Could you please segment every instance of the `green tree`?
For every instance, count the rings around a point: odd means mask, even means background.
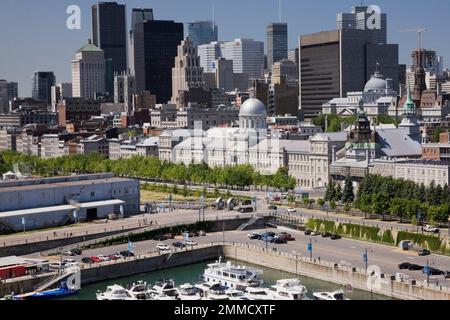
[[[335,193],[334,200],[338,201],[336,202],[341,202],[343,199],[343,193],[342,188],[340,183],[338,183],[336,188]]]
[[[354,197],[353,183],[350,176],[347,176],[346,181],[345,179],[344,191],[343,189],[342,199],[343,203],[351,203],[354,201],[355,195]]]

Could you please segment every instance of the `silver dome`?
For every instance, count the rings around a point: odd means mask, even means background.
[[[364,88],[364,92],[378,92],[385,91],[387,86],[387,84],[386,80],[382,78],[382,76],[379,72],[375,72],[375,73],[367,83]]]
[[[240,117],[245,116],[243,117],[263,116],[267,116],[267,113],[265,105],[259,100],[254,98],[250,98],[245,101],[240,108],[240,112],[239,115]]]

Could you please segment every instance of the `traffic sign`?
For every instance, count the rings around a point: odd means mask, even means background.
[[[133,252],[133,247],[134,247],[132,242],[130,240],[128,243],[128,250],[129,252]]]
[[[308,243],[308,244],[307,248],[308,252],[312,252],[312,243]]]
[[[22,225],[25,225],[26,223],[26,218],[24,217],[22,217],[21,221]]]
[[[428,265],[426,265],[423,270],[423,273],[429,275],[430,273],[430,269]]]
[[[365,253],[363,255],[363,260],[364,262],[368,262],[368,255],[369,254]]]

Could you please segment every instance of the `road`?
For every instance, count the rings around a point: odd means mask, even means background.
[[[427,257],[420,257],[416,254],[412,252],[404,252],[397,248],[375,244],[370,244],[355,240],[343,239],[334,241],[328,238],[305,236],[303,232],[289,231],[296,239],[296,241],[278,245],[268,244],[269,249],[275,248],[279,251],[297,254],[300,256],[310,257],[306,247],[311,239],[312,243],[313,251],[313,258],[335,263],[346,264],[359,268],[364,269],[366,264],[363,261],[363,253],[368,249],[368,266],[375,265],[380,267],[382,272],[387,274],[394,275],[399,272],[410,277],[420,282],[426,279],[426,276],[420,271],[399,270],[398,264],[406,262],[422,265],[426,265],[428,260],[430,266],[440,269],[444,271],[450,270],[450,257],[435,255],[431,255]],[[201,244],[205,244],[213,242],[234,242],[245,243],[265,247],[267,243],[256,240],[249,240],[247,236],[248,232],[242,231],[230,231],[225,233],[221,232],[208,234],[206,237],[195,238],[191,239]],[[135,254],[141,254],[155,252],[157,243],[164,243],[170,246],[177,240],[170,240],[161,242],[150,240],[148,241],[138,242],[133,244],[133,250]],[[128,245],[124,244],[110,247],[94,249],[83,252],[83,256],[110,255],[117,252],[123,251],[128,249]],[[438,281],[440,286],[450,286],[450,280],[445,280],[443,276],[430,276],[430,283]],[[59,261],[60,257],[54,257],[49,259]],[[261,232],[270,230],[276,232],[273,228],[265,230],[260,230]],[[39,254],[29,256],[35,258],[39,257]],[[81,261],[81,257],[75,257],[76,260]]]

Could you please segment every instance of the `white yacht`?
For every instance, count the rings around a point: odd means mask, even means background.
[[[233,289],[245,291],[246,288],[251,287],[258,287],[262,285],[262,270],[257,269],[253,269],[243,266],[235,266],[230,263],[232,262],[222,263],[221,258],[214,263],[208,265],[204,272],[203,276],[203,280],[211,284],[219,283],[226,287]]]
[[[245,297],[246,297],[250,300],[275,300],[271,294],[270,295],[269,289],[265,288],[260,288],[248,287],[245,291]]]
[[[229,289],[225,292],[229,299],[230,300],[244,300],[248,301],[250,299],[246,297],[244,292],[242,291],[237,290],[233,289]]]
[[[178,292],[175,287],[175,283],[174,280],[169,279],[171,280],[163,280],[157,281],[150,291],[151,294],[154,300],[176,300],[178,295]]]
[[[186,300],[197,301],[202,299],[202,297],[199,289],[195,287],[190,284],[187,283],[182,285],[178,288],[178,300]]]
[[[321,292],[313,293],[314,299],[317,300],[349,300],[349,299],[345,297],[345,294],[343,290],[336,290],[338,291],[330,292]]]
[[[117,300],[137,300],[137,299],[130,295],[122,286],[116,285],[111,285],[113,286],[108,286],[105,292],[97,292],[97,300],[110,300],[108,301]]]
[[[301,285],[299,279],[283,279],[277,281],[276,284],[270,287],[268,293],[276,300],[307,300],[306,294],[307,290],[305,286]]]
[[[136,283],[134,283],[126,290],[129,295],[130,293],[130,295],[138,300],[152,300],[151,291],[147,283],[143,281],[139,281]]]
[[[218,283],[217,284],[201,283],[194,286],[199,289],[202,300],[213,300],[217,301],[224,300],[229,300],[229,296],[227,296],[226,292],[227,288]]]

